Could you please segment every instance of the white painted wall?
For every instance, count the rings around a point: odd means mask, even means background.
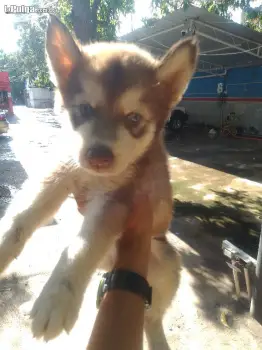
[[[46,88],[27,88],[26,91],[28,93],[28,97],[27,102],[28,107],[37,108],[49,108],[53,107],[54,101],[54,92]]]
[[[262,103],[250,102],[226,102],[222,108],[220,102],[207,102],[185,101],[181,101],[181,106],[185,107],[186,110],[189,115],[188,124],[202,124],[211,125],[217,127],[221,126],[222,112],[224,117],[228,115],[231,112],[235,112],[239,119],[239,121],[235,122],[236,126],[240,126],[246,128],[248,128],[252,126],[259,130],[261,136],[262,134]]]

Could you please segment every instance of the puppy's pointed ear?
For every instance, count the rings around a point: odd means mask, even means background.
[[[159,82],[164,85],[168,86],[168,89],[171,89],[172,93],[171,99],[173,104],[178,102],[182,97],[194,72],[196,67],[199,50],[199,45],[197,39],[194,37],[188,39],[182,40],[173,46],[162,59],[158,67],[157,77]]]
[[[49,61],[55,77],[55,79],[58,84],[58,86],[63,88],[68,82],[68,80],[72,72],[79,62],[81,58],[81,53],[77,45],[65,25],[58,20],[58,18],[51,14],[47,29],[46,42],[46,49]]]

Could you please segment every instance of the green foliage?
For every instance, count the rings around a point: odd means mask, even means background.
[[[229,0],[223,1],[205,0],[201,0],[200,2],[202,7],[206,8],[209,12],[212,12],[229,19],[231,18],[231,14],[230,10],[241,9],[244,11],[249,8],[250,8],[250,0]]]
[[[194,4],[194,1],[192,0],[152,0],[152,7],[155,18],[156,16],[161,17],[173,12],[176,10],[183,8],[185,11],[188,7],[189,6]]]
[[[0,68],[3,70],[8,70],[11,78],[12,84],[16,82],[19,86],[12,89],[18,90],[25,84],[25,80],[29,79],[30,85],[37,87],[54,87],[49,78],[49,74],[45,54],[45,35],[48,18],[47,14],[39,15],[32,14],[27,16],[17,17],[16,28],[19,31],[20,37],[18,41],[18,51],[13,55],[6,55],[0,51]],[[119,25],[119,21],[120,15],[125,15],[132,12],[134,8],[134,0],[82,0],[85,4],[90,5],[87,9],[91,18],[90,23],[92,23],[92,34],[85,30],[88,34],[90,39],[95,40],[111,40],[115,39],[117,30]],[[68,28],[72,33],[73,29],[72,4],[73,0],[34,0],[34,5],[40,7],[52,7],[55,13]],[[11,74],[7,67],[8,66],[13,68]]]
[[[55,7],[56,11],[55,13],[60,19],[67,27],[71,32],[73,31],[73,27],[71,15],[72,9],[72,4],[70,0],[55,0],[56,4]]]
[[[96,14],[97,18],[97,27],[92,29],[95,34],[93,38],[95,40],[105,40],[107,41],[116,39],[116,34],[118,27],[119,29],[120,19],[119,21],[121,15],[126,15],[133,12],[134,8],[134,0],[101,0]]]
[[[23,71],[21,68],[20,61],[20,56],[16,53],[5,54],[3,50],[0,50],[0,69],[1,71],[5,71],[9,73],[9,75],[11,86],[12,96],[13,100],[18,100],[23,101],[24,80]]]
[[[101,6],[98,13],[98,17],[99,21],[98,20],[97,40],[114,40],[116,37],[116,32],[119,27],[120,22],[119,21],[120,15],[126,15],[133,12],[134,6],[134,0],[123,0],[125,1],[117,0],[107,0],[101,2]]]
[[[245,15],[245,23],[243,23],[254,30],[262,31],[262,8],[260,5],[260,9],[251,9],[252,0],[201,0],[197,1],[193,0],[152,0],[153,16],[160,18],[178,9],[184,8],[185,9],[191,5],[197,5],[207,9],[209,11],[224,17],[230,19],[232,15],[231,10],[241,9]]]
[[[18,41],[19,53],[21,70],[23,71],[23,79],[29,79],[30,86],[39,87],[46,87],[53,88],[52,82],[50,81],[48,68],[46,63],[45,48],[45,36],[48,20],[48,14],[38,15],[32,15],[28,16],[24,21],[17,21],[16,28],[19,32],[20,38]],[[51,7],[55,9],[55,12],[68,27],[72,30],[72,24],[70,20],[71,10],[72,6],[68,0],[57,0],[53,1],[39,0],[35,0],[33,5],[40,7]]]
[[[262,6],[260,6],[260,8],[251,9],[246,12],[245,17],[245,24],[250,28],[257,31],[262,32]]]
[[[116,37],[116,33],[120,23],[120,18],[122,14],[124,16],[134,11],[134,0],[72,0],[72,18],[74,30],[78,39],[83,43],[100,40],[114,40]]]
[[[29,80],[30,84],[37,87],[47,87],[51,85],[48,74],[48,70],[45,59],[45,32],[47,24],[47,16],[40,16],[36,19],[33,15],[30,19],[24,22],[18,22],[15,28],[19,31],[20,35],[18,42],[20,61],[21,68],[24,73],[24,78]]]
[[[0,51],[0,70],[2,71],[6,71],[8,63],[8,56],[1,48]]]

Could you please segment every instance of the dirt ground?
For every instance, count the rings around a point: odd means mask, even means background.
[[[262,212],[262,142],[239,139],[220,138],[211,141],[203,130],[186,130],[177,141],[172,135],[167,135],[167,147],[170,154],[169,162],[174,198],[174,217],[171,227],[171,231],[175,237],[175,245],[179,249],[183,259],[183,274],[182,283],[175,303],[185,304],[191,317],[185,316],[185,310],[181,312],[183,324],[173,341],[173,349],[258,349],[262,348],[261,326],[251,319],[248,313],[248,302],[244,307],[233,300],[234,291],[231,272],[222,253],[221,246],[223,239],[229,240],[256,258],[261,222],[259,218]],[[223,314],[229,314],[228,323],[223,322]],[[190,301],[185,298],[187,291],[191,296]],[[188,321],[192,316],[191,326]]]
[[[201,228],[201,235],[205,233],[222,238],[228,238],[256,258],[260,224],[259,218],[262,214],[262,141],[222,138],[215,140],[210,140],[204,132],[200,130],[187,130],[180,141],[174,140],[166,143],[170,154],[170,170],[174,195],[174,205],[177,217],[187,217],[194,218]]]
[[[171,350],[236,349],[262,349],[262,328],[249,316],[247,308],[233,302],[232,296],[234,292],[232,281],[231,271],[226,264],[221,248],[222,239],[228,238],[255,256],[259,231],[259,216],[261,212],[262,176],[262,142],[224,139],[210,140],[205,133],[186,130],[179,141],[167,137],[167,145],[170,156],[170,167],[171,179],[174,192],[174,216],[169,235],[182,257],[183,265],[181,284],[176,297],[166,316],[164,324]],[[33,302],[43,287],[58,258],[80,221],[73,201],[69,198],[59,212],[55,224],[38,230],[22,254],[10,267],[0,282],[0,348],[5,350],[54,349],[85,349],[96,314],[95,299],[99,276],[95,275],[88,289],[78,322],[70,335],[63,335],[54,341],[45,344],[32,338],[28,313]],[[220,316],[228,313],[227,322]]]

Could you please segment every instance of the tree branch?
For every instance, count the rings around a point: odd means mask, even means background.
[[[93,39],[97,39],[97,35],[98,17],[98,9],[101,3],[101,0],[94,0],[92,7],[92,12],[91,10],[92,16],[92,20],[91,18],[92,26],[92,31],[91,38]]]

